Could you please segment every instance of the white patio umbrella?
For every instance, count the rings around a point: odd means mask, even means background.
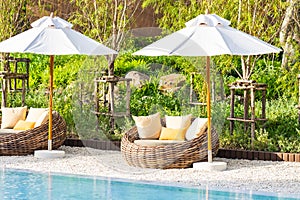
[[[50,81],[49,108],[49,123],[48,146],[48,150],[52,150],[52,108],[53,86],[53,77],[54,59],[54,55],[69,55],[73,54],[88,55],[101,55],[118,54],[118,52],[105,46],[90,38],[72,29],[72,24],[58,17],[53,17],[52,12],[50,16],[45,16],[36,21],[31,24],[32,28],[8,39],[0,43],[0,52],[4,52],[11,53],[15,52],[24,53],[32,53],[39,54],[50,55],[50,66],[49,71],[50,77]]]
[[[208,128],[208,162],[212,163],[211,127],[211,111],[210,88],[210,56],[226,54],[231,55],[254,55],[272,53],[277,53],[282,50],[265,42],[257,38],[233,28],[229,26],[231,22],[214,14],[208,14],[204,15],[202,14],[186,23],[186,27],[167,36],[149,45],[134,53],[134,55],[156,56],[160,56],[164,55],[169,56],[173,55],[178,56],[206,56],[207,96],[207,106]]]

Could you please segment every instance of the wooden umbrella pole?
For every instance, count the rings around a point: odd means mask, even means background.
[[[207,142],[208,144],[208,162],[211,163],[212,163],[212,150],[211,133],[211,106],[210,89],[210,58],[211,57],[207,56],[206,61],[206,72],[207,90],[207,110],[208,124],[207,122],[208,130]]]
[[[49,79],[50,84],[49,89],[49,122],[48,139],[48,150],[52,150],[52,110],[53,102],[52,104],[53,98],[53,76],[54,60],[54,55],[50,55],[50,65],[49,72],[50,76]]]

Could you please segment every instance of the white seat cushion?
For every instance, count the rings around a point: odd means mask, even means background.
[[[25,130],[21,130],[7,129],[0,129],[0,135],[11,134],[21,132]]]
[[[145,146],[154,146],[167,145],[181,143],[186,141],[178,140],[135,140],[134,143],[138,145]]]

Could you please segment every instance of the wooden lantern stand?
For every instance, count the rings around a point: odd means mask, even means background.
[[[94,87],[95,89],[94,94],[95,110],[94,112],[98,118],[98,120],[100,115],[105,115],[110,117],[110,118],[111,133],[115,132],[113,131],[115,127],[115,118],[117,117],[121,117],[130,116],[130,96],[131,92],[130,87],[130,82],[132,79],[118,77],[113,75],[107,75],[103,72],[101,77],[97,77],[94,81],[95,86]],[[122,82],[120,81],[125,81],[126,83],[126,95],[125,99],[126,103],[126,111],[124,112],[116,112],[115,109],[115,97],[114,92],[115,86],[118,82]],[[108,108],[108,112],[104,112],[100,111],[100,104],[104,105],[103,106]]]
[[[254,146],[253,142],[255,137],[255,123],[258,121],[266,122],[267,121],[266,116],[266,92],[267,84],[261,83],[256,83],[255,81],[249,80],[239,80],[229,85],[230,89],[230,99],[231,97],[230,105],[231,109],[230,110],[230,115],[231,116],[226,119],[230,121],[230,133],[232,136],[234,127],[234,122],[237,121],[244,122],[244,128],[245,132],[247,132],[249,123],[251,123],[251,142],[252,150]],[[244,92],[244,116],[242,117],[236,117],[234,112],[235,96],[235,91],[238,90],[243,90]],[[257,118],[255,112],[255,95],[256,91],[261,91],[262,93],[262,105],[261,118]],[[249,114],[249,94],[250,96],[250,117]]]
[[[2,107],[6,107],[7,103],[7,96],[9,92],[22,92],[22,106],[26,105],[25,104],[25,102],[26,86],[28,90],[29,88],[29,69],[30,59],[24,58],[19,58],[8,57],[4,58],[0,58],[0,61],[4,63],[3,66],[3,71],[0,71],[0,79],[2,79],[1,88],[2,98],[1,105]],[[25,63],[26,65],[26,71],[24,72],[19,72],[18,65],[20,63]],[[22,81],[22,86],[18,88],[18,81]],[[10,66],[13,65],[13,67]]]

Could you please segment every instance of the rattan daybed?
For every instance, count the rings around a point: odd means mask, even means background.
[[[123,157],[127,162],[131,166],[146,168],[159,168],[163,169],[174,168],[186,168],[191,166],[195,162],[203,161],[207,160],[207,131],[202,135],[192,140],[181,143],[165,145],[155,146],[144,146],[135,144],[133,141],[139,139],[136,125],[122,136],[121,145],[121,150]],[[217,132],[213,128],[212,133],[212,147],[213,155],[216,155],[219,145],[219,140]],[[165,123],[163,118],[162,123],[163,127]]]
[[[16,133],[12,133],[0,134],[0,156],[24,155],[31,154],[36,150],[47,149],[48,147],[48,120],[47,122],[35,128],[20,132]],[[53,129],[52,135],[53,133],[52,144],[53,144],[52,148],[55,149],[61,146],[64,142],[66,138],[66,123],[62,117],[60,116],[58,112],[53,112],[53,126],[52,131]]]

